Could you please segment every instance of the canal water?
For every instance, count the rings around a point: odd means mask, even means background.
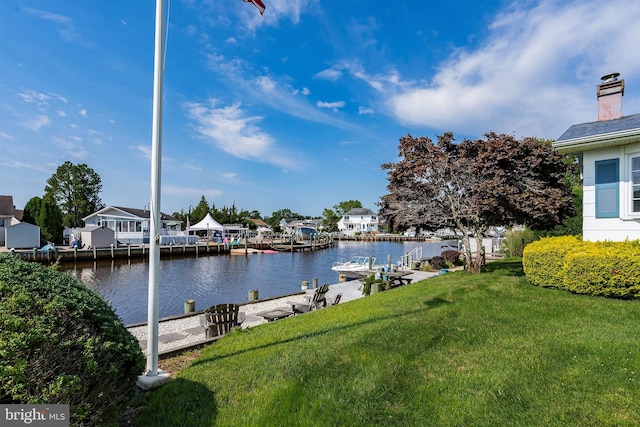
[[[248,301],[249,290],[258,290],[259,299],[278,296],[299,291],[303,280],[307,280],[311,285],[314,278],[318,279],[319,284],[338,282],[339,276],[331,268],[336,261],[348,261],[354,256],[371,256],[377,259],[376,264],[387,264],[389,255],[393,264],[398,263],[402,256],[419,246],[423,248],[423,257],[439,256],[443,242],[367,242],[339,241],[334,247],[310,252],[282,252],[275,254],[225,255],[190,257],[177,257],[162,260],[160,266],[160,294],[159,313],[161,318],[183,313],[185,300],[195,300],[196,311],[220,303],[240,303]],[[148,273],[149,265],[147,261],[137,260],[115,260],[61,265],[61,269],[67,271],[73,277],[99,293],[108,301],[125,324],[147,321]]]

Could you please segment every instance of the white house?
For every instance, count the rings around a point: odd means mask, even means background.
[[[366,208],[354,208],[343,214],[342,218],[338,221],[337,226],[339,231],[347,235],[353,235],[357,233],[362,233],[379,232],[379,222],[377,214]]]
[[[561,153],[578,153],[581,164],[583,183],[583,239],[591,241],[616,241],[640,239],[640,114],[622,116],[621,104],[624,91],[624,80],[618,80],[619,73],[613,73],[602,77],[602,83],[597,86],[598,108],[598,121],[572,125],[552,146]]]
[[[149,243],[150,217],[150,210],[137,209],[113,206],[107,206],[83,218],[86,226],[91,226],[91,225],[108,228],[114,231],[116,241],[123,244],[138,244]],[[160,231],[160,244],[167,244],[172,243],[179,244],[183,243],[186,238],[185,233],[181,232],[181,221],[169,215],[161,213],[161,219],[162,227]]]

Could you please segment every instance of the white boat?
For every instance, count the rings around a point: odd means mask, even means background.
[[[347,262],[335,262],[332,268],[333,271],[352,279],[362,278],[362,274],[376,269],[376,258],[361,256],[356,256]]]

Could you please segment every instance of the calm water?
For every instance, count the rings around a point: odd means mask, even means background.
[[[393,263],[397,263],[403,255],[418,246],[423,246],[423,258],[440,254],[442,242],[338,242],[335,247],[312,252],[261,254],[234,256],[229,255],[176,258],[160,261],[160,318],[183,313],[185,300],[192,299],[196,301],[196,309],[202,309],[215,304],[228,302],[239,303],[247,301],[249,290],[258,290],[261,299],[300,291],[301,281],[317,278],[320,284],[326,283],[333,284],[338,282],[338,275],[330,269],[335,261],[347,261],[356,255],[377,257],[377,264],[386,264],[389,254]],[[62,269],[67,270],[70,275],[98,292],[110,303],[125,324],[142,322],[147,320],[148,262],[123,260],[105,262],[63,265]]]

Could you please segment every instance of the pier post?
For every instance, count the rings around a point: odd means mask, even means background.
[[[191,299],[184,301],[184,313],[186,314],[191,313],[195,311],[195,300]]]
[[[114,259],[114,245],[112,244],[110,245],[111,259]]]
[[[93,254],[94,260],[97,260],[97,250],[95,246],[93,248]]]
[[[313,287],[314,289],[318,288],[318,278],[314,278],[312,279]]]
[[[131,245],[130,243],[127,245],[128,249],[128,257],[130,260],[131,256]]]

